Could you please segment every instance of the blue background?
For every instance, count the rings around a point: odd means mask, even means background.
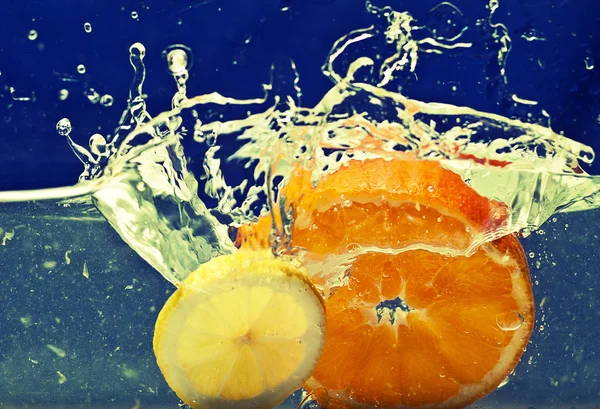
[[[365,11],[364,0],[220,0],[74,1],[4,0],[0,32],[0,190],[57,186],[74,183],[82,167],[55,131],[57,120],[68,117],[74,126],[72,137],[85,146],[90,135],[96,132],[106,134],[113,130],[125,105],[132,72],[128,59],[128,47],[138,40],[146,46],[148,108],[152,115],[169,108],[175,86],[161,57],[162,50],[171,44],[182,43],[193,49],[195,59],[188,87],[190,96],[215,91],[234,97],[256,96],[261,94],[260,84],[268,81],[270,64],[283,58],[292,58],[297,64],[304,95],[303,104],[309,106],[315,103],[332,84],[321,74],[320,68],[333,42],[351,30],[374,24],[374,18]],[[511,116],[523,113],[511,109],[507,102],[513,93],[523,98],[536,100],[551,115],[552,128],[598,149],[600,82],[600,66],[586,71],[584,59],[588,57],[600,64],[599,15],[595,0],[503,0],[492,20],[506,24],[514,45],[507,61],[508,85],[502,89],[486,90],[484,66],[495,58],[495,50],[479,46],[475,51],[439,62],[435,56],[420,55],[417,86],[404,90],[408,96],[428,101],[440,101],[470,106]],[[482,37],[476,35],[475,20],[489,15],[485,1],[462,0],[452,3],[461,9],[470,28],[463,38],[481,42]],[[389,0],[395,10],[407,10],[421,23],[430,23],[428,12],[439,1]],[[83,93],[89,88],[114,97],[115,103],[109,108],[90,103]],[[528,42],[520,35],[533,30],[547,40]],[[14,101],[8,87],[14,87],[16,97],[36,97],[35,102]],[[69,90],[69,97],[63,102],[57,97],[61,87]],[[85,64],[87,71],[83,76],[75,71],[78,64]],[[30,29],[39,32],[36,41],[27,39]],[[450,85],[459,82],[459,92],[448,92]],[[92,24],[92,33],[84,32],[85,22]],[[60,81],[70,75],[76,82]],[[138,20],[131,17],[132,11],[138,12]]]

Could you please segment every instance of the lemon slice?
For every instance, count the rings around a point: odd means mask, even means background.
[[[274,257],[270,251],[241,251],[230,255],[219,256],[203,265],[189,276],[167,301],[157,319],[153,343],[157,362],[168,384],[184,402],[196,409],[247,409],[272,408],[301,386],[311,374],[322,352],[325,336],[325,312],[322,298],[301,268],[290,261]]]

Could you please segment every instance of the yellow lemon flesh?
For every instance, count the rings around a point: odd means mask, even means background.
[[[272,408],[301,386],[311,374],[322,352],[325,336],[325,312],[322,298],[300,267],[289,260],[274,257],[269,251],[241,251],[234,254],[216,257],[189,275],[169,299],[159,314],[156,324],[153,344],[157,362],[168,384],[184,402],[196,409],[249,409]]]

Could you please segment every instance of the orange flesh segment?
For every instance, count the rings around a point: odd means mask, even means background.
[[[493,378],[481,385],[476,395],[463,397],[460,406],[435,406],[440,407],[463,407],[493,390],[514,368],[528,339],[533,322],[533,302],[524,256],[515,238],[509,236],[499,240],[508,249],[503,254],[497,244],[487,245],[471,257],[449,257],[423,250],[410,251],[399,255],[372,253],[360,256],[351,267],[349,284],[341,288],[327,300],[328,335],[324,352],[313,376],[313,381],[342,396],[352,396],[357,403],[382,407],[419,407],[425,405],[440,404],[461,393],[460,386],[482,383],[485,376],[493,370],[499,369]],[[381,301],[392,299],[400,295],[411,310],[407,312],[388,309],[377,315],[376,308]],[[497,367],[503,352],[509,345],[514,350],[512,356],[503,358],[502,368]],[[525,302],[518,303],[512,295],[513,289],[524,294]],[[493,262],[506,254],[509,258],[505,265]]]
[[[469,257],[455,255],[467,249],[477,235],[497,229],[505,222],[508,212],[506,206],[478,195],[455,174],[442,168],[438,162],[422,160],[392,161],[376,160],[356,161],[321,179],[316,188],[310,183],[309,172],[297,170],[282,191],[296,216],[291,243],[306,250],[306,260],[316,262],[330,255],[347,253],[353,245],[378,249],[407,249],[398,255],[373,250],[357,256],[348,271],[349,282],[326,300],[328,331],[324,352],[306,389],[325,388],[333,399],[321,402],[324,407],[439,408],[463,408],[492,391],[514,369],[527,343],[533,327],[533,298],[526,259],[520,244],[513,235],[486,244]],[[269,218],[262,218],[257,224],[240,229],[237,242],[243,247],[267,247],[270,224]]]
[[[355,243],[395,248],[401,248],[414,243],[428,243],[464,250],[470,245],[475,234],[496,230],[506,221],[508,211],[505,205],[481,196],[467,186],[458,175],[445,169],[436,161],[410,159],[388,161],[381,158],[362,162],[354,161],[333,173],[323,176],[316,189],[312,184],[309,171],[298,169],[293,171],[289,182],[281,189],[287,204],[293,207],[295,223],[293,233],[294,245],[308,248],[312,256],[323,255],[345,251],[348,244]],[[270,217],[262,217],[255,226],[241,226],[238,236],[238,244],[248,248],[264,248],[269,246]],[[450,229],[453,235],[447,234]]]

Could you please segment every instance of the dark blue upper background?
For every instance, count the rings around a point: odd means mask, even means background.
[[[333,42],[351,30],[374,24],[374,17],[365,11],[364,0],[191,0],[104,1],[95,0],[4,0],[0,34],[0,190],[49,187],[75,183],[82,168],[64,140],[55,131],[56,121],[67,116],[74,126],[72,137],[85,146],[91,134],[98,132],[105,134],[113,130],[126,103],[132,72],[128,59],[128,47],[137,40],[146,46],[148,75],[144,89],[148,96],[148,107],[152,115],[169,108],[175,86],[161,58],[162,49],[172,44],[181,43],[192,48],[195,58],[187,93],[193,95],[215,91],[234,97],[254,97],[261,94],[260,84],[268,81],[271,62],[290,56],[297,64],[304,96],[303,105],[313,105],[332,84],[321,74],[320,68]],[[456,57],[457,64],[422,54],[417,71],[420,77],[415,86],[404,91],[410,97],[470,106],[507,115],[519,115],[506,102],[510,95],[536,100],[550,115],[553,128],[600,151],[598,138],[600,107],[600,66],[587,70],[584,59],[600,64],[598,28],[600,24],[600,14],[595,12],[596,0],[501,0],[493,21],[506,24],[513,42],[507,65],[508,86],[486,91],[485,66],[496,57],[494,48]],[[463,0],[452,3],[461,9],[469,26],[465,39],[477,42],[475,20],[487,16],[486,1]],[[405,0],[387,0],[395,10],[408,10],[419,22],[427,23],[430,16],[426,13],[440,1]],[[91,103],[83,93],[90,88],[115,98],[111,108]],[[15,87],[14,97],[29,97],[35,93],[35,101],[14,101],[9,87]],[[546,41],[526,41],[524,34],[535,33]],[[58,97],[61,88],[69,90],[69,97],[62,102]],[[83,76],[75,71],[78,64],[85,64],[87,71]],[[77,82],[62,82],[63,73],[72,76]],[[460,83],[459,92],[449,92],[450,84]],[[37,30],[37,40],[28,40],[30,30]],[[86,21],[93,25],[90,34],[83,29]],[[587,171],[600,174],[600,165],[596,165]],[[130,15],[134,10],[140,17],[136,20]]]

